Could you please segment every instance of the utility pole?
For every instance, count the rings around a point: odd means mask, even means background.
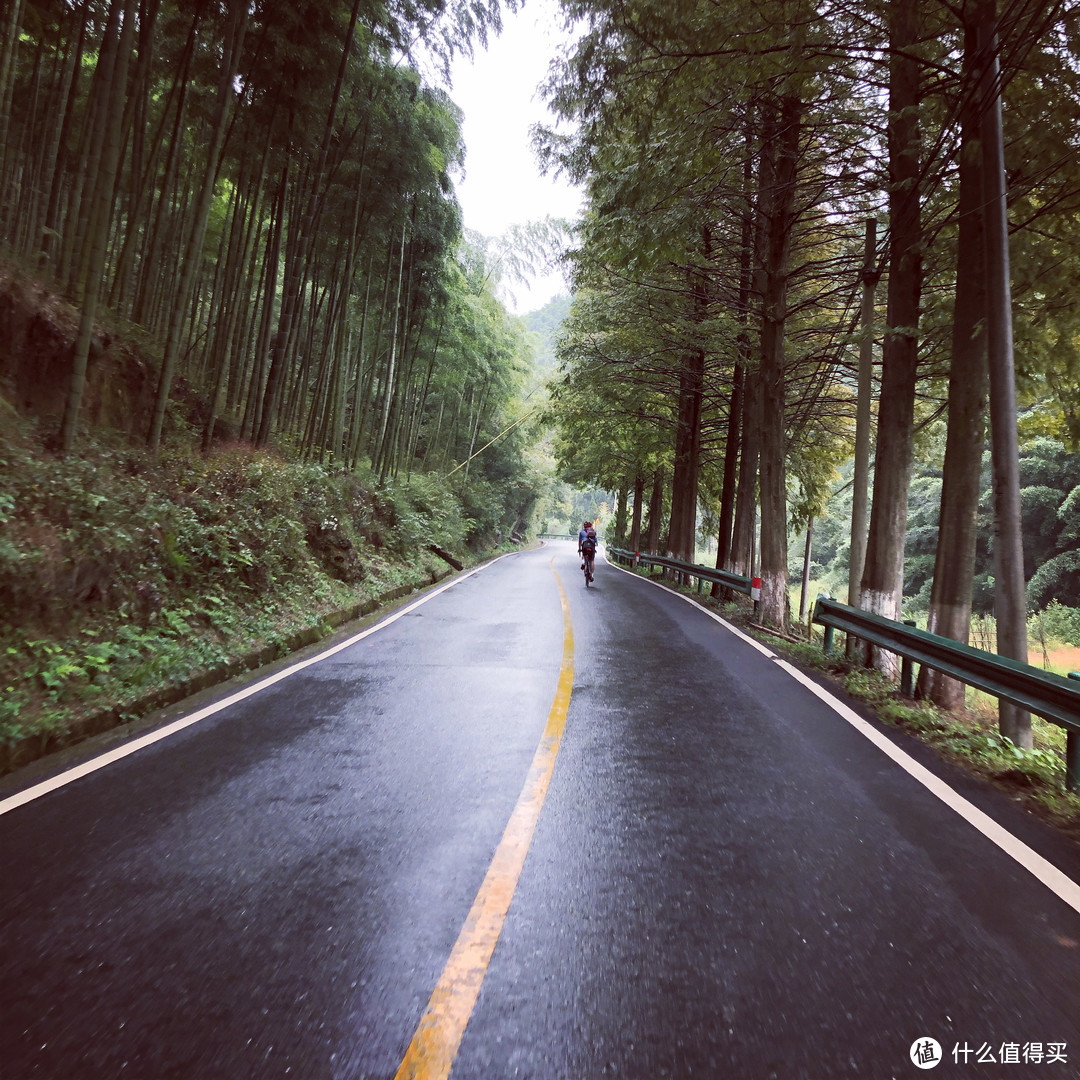
[[[996,0],[984,0],[980,12],[978,50],[981,60],[980,97],[983,195],[986,263],[990,430],[994,501],[994,530],[995,608],[998,654],[1026,663],[1027,659],[1027,609],[1020,511],[1019,467],[1011,306],[1011,286],[1001,109],[1001,91],[996,30]],[[1000,701],[999,730],[1018,747],[1032,747],[1030,715],[1016,705]]]
[[[867,539],[872,381],[875,293],[879,275],[875,266],[877,221],[871,218],[866,220],[862,280],[861,327],[858,380],[849,569],[848,604],[859,607]]]
[[[801,583],[799,614],[799,622],[800,626],[806,623],[810,569],[810,564],[812,553],[812,542],[814,523],[814,516],[808,517],[804,553],[804,559]]]

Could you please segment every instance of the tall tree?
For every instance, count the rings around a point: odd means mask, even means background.
[[[1027,663],[1027,611],[1020,515],[1019,454],[1017,440],[1013,351],[1011,284],[997,31],[996,0],[982,0],[978,7],[976,36],[980,61],[980,140],[987,293],[987,343],[989,376],[991,452],[994,481],[994,511],[995,607],[998,651],[1015,660]],[[1029,713],[1011,703],[1001,702],[1001,732],[1021,748],[1033,746]]]
[[[889,250],[887,326],[884,341],[873,498],[861,592],[862,607],[888,618],[899,619],[903,585],[903,563],[907,510],[907,493],[911,473],[915,394],[918,366],[920,302],[923,275],[921,215],[922,179],[919,116],[922,65],[914,51],[920,40],[921,0],[896,0],[888,5],[889,61],[889,107],[887,125],[889,165]],[[892,654],[874,649],[876,665],[890,669],[896,664]]]
[[[109,25],[101,55],[104,68],[97,82],[97,118],[93,128],[103,142],[97,166],[90,181],[89,211],[75,289],[76,298],[81,304],[79,330],[72,357],[69,387],[61,430],[61,444],[65,453],[71,452],[75,443],[98,302],[113,208],[112,193],[121,157],[121,124],[126,96],[128,63],[134,37],[136,0],[113,0],[110,10]]]
[[[958,166],[959,193],[956,277],[948,390],[948,423],[935,565],[928,620],[928,630],[967,643],[970,625],[988,385],[985,326],[986,303],[979,134],[979,107],[977,94],[968,91],[963,100],[960,113],[961,141]],[[924,665],[920,671],[918,692],[948,709],[964,705],[964,685]],[[965,84],[971,86],[975,69],[976,27],[974,4],[968,1],[963,7]]]

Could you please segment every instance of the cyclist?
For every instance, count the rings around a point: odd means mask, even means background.
[[[593,579],[593,566],[595,554],[597,547],[597,535],[592,522],[586,520],[579,534],[579,553],[583,559],[581,568],[586,571],[587,582]]]
[[[583,544],[587,537],[588,530],[593,524],[589,521],[584,521],[578,535],[578,553],[579,557],[583,557]],[[582,562],[582,569],[584,569],[584,562]]]

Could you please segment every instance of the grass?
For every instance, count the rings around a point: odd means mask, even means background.
[[[1042,662],[1042,667],[1067,677],[1072,672],[1080,672],[1080,647],[1068,645],[1051,644],[1042,658],[1034,648],[1031,652],[1031,662],[1036,663]]]
[[[0,744],[12,751],[15,764],[73,740],[88,720],[105,713],[125,715],[145,710],[145,702],[168,696],[174,688],[183,688],[190,680],[263,651],[284,654],[301,633],[323,636],[331,631],[331,619],[360,602],[367,593],[313,574],[304,584],[289,584],[247,603],[213,595],[156,611],[145,625],[122,619],[106,619],[85,623],[70,632],[53,636],[23,637],[15,627],[0,626],[0,651],[3,655],[3,693],[0,697]],[[423,559],[417,565],[394,567],[393,583],[419,585],[431,581],[433,568]]]
[[[242,446],[224,446],[205,456],[177,442],[155,457],[106,432],[85,440],[78,458],[50,455],[29,423],[0,432],[0,771],[30,753],[63,744],[108,715],[124,714],[256,654],[283,650],[302,637],[323,633],[339,613],[377,602],[393,590],[429,583],[447,568],[427,547],[434,542],[471,563],[494,546],[485,534],[478,534],[458,499],[434,478],[420,477],[392,486]]]

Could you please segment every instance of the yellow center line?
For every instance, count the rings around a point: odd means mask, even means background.
[[[564,624],[563,654],[557,690],[545,728],[520,795],[480,889],[399,1068],[394,1080],[447,1080],[506,917],[548,789],[564,729],[573,685],[573,633],[568,598],[551,559],[550,563],[560,595]]]

